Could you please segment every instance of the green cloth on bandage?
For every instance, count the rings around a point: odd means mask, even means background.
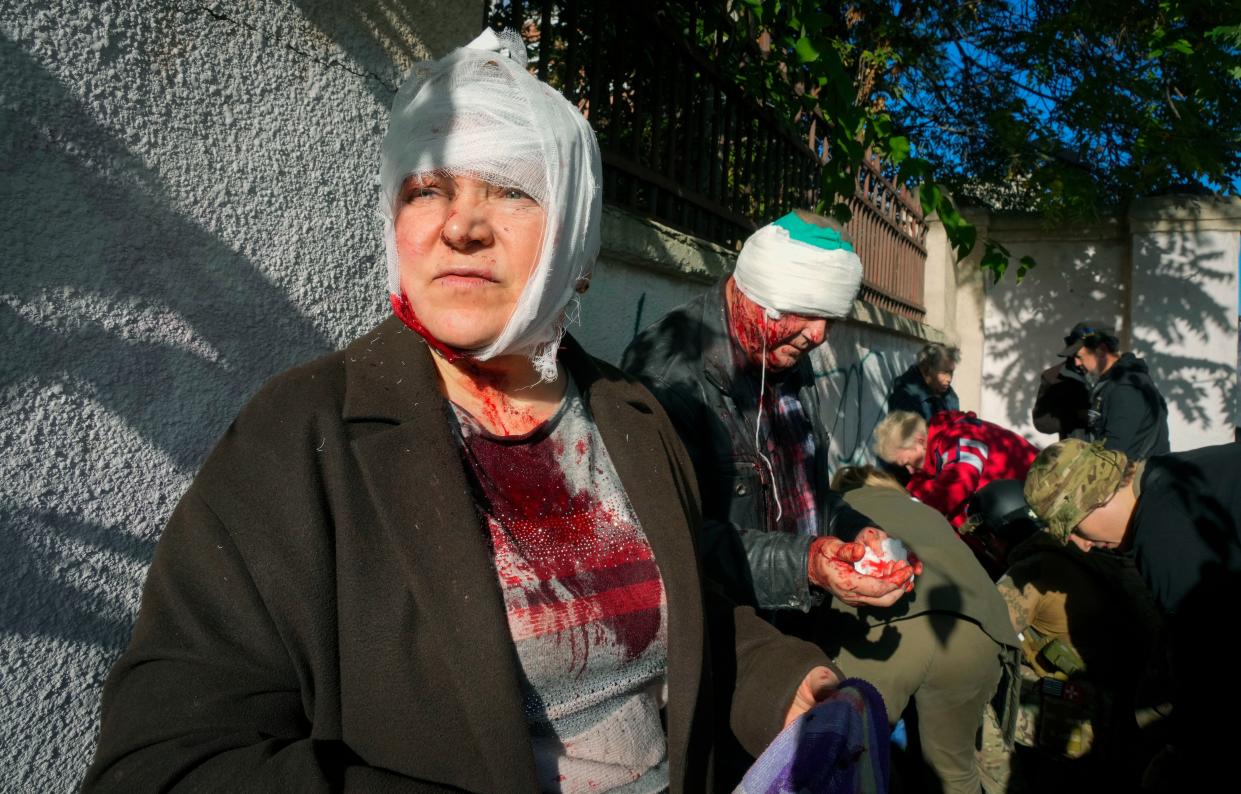
[[[791,239],[826,250],[834,250],[841,249],[851,252],[855,251],[852,244],[842,238],[841,234],[836,230],[829,227],[822,227],[806,222],[795,213],[788,213],[771,224],[784,229],[789,233]]]

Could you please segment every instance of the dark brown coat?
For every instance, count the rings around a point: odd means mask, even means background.
[[[517,666],[485,531],[480,523],[426,345],[392,319],[344,350],[283,374],[267,385],[230,427],[179,505],[158,544],[131,644],[112,672],[104,690],[102,731],[86,791],[216,790],[297,791],[534,791],[532,750],[521,710]],[[564,355],[650,542],[664,580],[669,616],[667,736],[673,792],[708,789],[716,721],[703,598],[693,542],[699,517],[694,472],[660,405],[641,387],[568,343]],[[756,754],[772,738],[802,676],[825,657],[813,646],[780,636],[745,608],[711,609],[714,637],[737,641],[716,667],[715,692],[731,702],[732,725],[745,748]]]

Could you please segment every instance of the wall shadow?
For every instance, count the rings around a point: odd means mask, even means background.
[[[1041,374],[1045,369],[1058,361],[1056,354],[1064,347],[1063,338],[1075,323],[1083,320],[1115,324],[1123,311],[1124,285],[1117,280],[1100,273],[1093,246],[1082,245],[1084,250],[1042,262],[1021,284],[1007,282],[988,286],[985,297],[986,309],[984,358],[991,371],[984,366],[982,388],[1005,396],[1003,415],[984,415],[980,417],[1009,428],[1029,425]],[[1092,304],[1096,307],[1094,315],[1082,316]]]
[[[0,244],[17,267],[6,274],[0,328],[12,352],[0,361],[0,388],[29,378],[54,378],[115,412],[181,468],[196,468],[213,440],[257,385],[276,371],[329,350],[330,342],[250,260],[177,212],[153,171],[96,123],[59,82],[11,42],[0,40],[0,73],[29,87],[14,106],[0,108],[0,128],[6,132],[5,149],[23,153],[4,165],[5,222],[0,227]],[[145,311],[177,318],[198,345],[174,344],[155,329],[120,329],[108,321],[128,309],[139,319]],[[188,407],[202,412],[182,421]]]
[[[326,40],[339,47],[368,77],[367,88],[380,106],[388,106],[412,64],[426,56],[441,57],[454,47],[465,45],[481,30],[483,21],[483,3],[410,2],[406,0],[381,0],[364,3],[342,3],[331,0],[293,0],[293,4],[305,20],[311,23]],[[426,54],[412,45],[414,41],[451,42],[449,46],[431,49]],[[477,13],[469,16],[473,24],[465,28],[459,20],[463,6],[476,6]]]
[[[1009,283],[988,287],[985,355],[990,369],[984,371],[983,389],[1003,399],[1003,415],[983,417],[1010,427],[1029,427],[1041,371],[1057,362],[1063,336],[1080,320],[1111,323],[1123,340],[1136,335],[1129,347],[1148,362],[1154,382],[1165,398],[1190,424],[1209,429],[1213,415],[1229,414],[1236,367],[1188,352],[1217,332],[1231,333],[1235,322],[1230,310],[1213,296],[1212,288],[1236,277],[1231,264],[1222,262],[1221,251],[1191,249],[1184,235],[1141,235],[1131,256],[1140,269],[1130,285],[1123,271],[1113,272],[1097,249],[1121,244],[1116,240],[1060,242],[1054,255],[1046,256],[1021,285]],[[1122,326],[1127,305],[1134,321],[1131,328]],[[1017,256],[1023,245],[1009,243]],[[1041,241],[1042,251],[1051,242]],[[1155,260],[1154,268],[1143,264]]]
[[[247,257],[177,210],[156,172],[92,117],[76,96],[15,43],[0,38],[0,83],[23,87],[0,106],[0,150],[11,154],[0,163],[0,244],[8,262],[0,295],[0,391],[9,399],[57,388],[57,408],[29,417],[32,439],[9,451],[8,470],[39,469],[45,455],[67,439],[107,452],[118,431],[135,433],[157,465],[193,472],[246,399],[272,374],[330,350],[331,341],[313,325],[300,308]],[[112,660],[128,641],[137,588],[165,516],[147,505],[158,496],[147,489],[118,490],[110,477],[79,458],[59,461],[45,481],[8,490],[0,504],[0,577],[8,583],[0,617],[0,633],[12,638],[48,637],[64,654],[87,645],[102,650],[101,658]],[[65,737],[66,769],[29,770],[33,776],[73,774],[90,758],[79,737]],[[14,690],[43,686],[19,669],[4,672]],[[115,424],[96,426],[89,405],[98,405]],[[85,721],[81,735],[93,735],[90,713],[64,716],[69,721]],[[101,523],[88,515],[104,509],[126,525]],[[29,671],[58,660],[25,656]],[[23,435],[20,428],[8,427],[9,439]],[[135,516],[152,516],[150,525]]]
[[[1134,260],[1157,260],[1155,268],[1145,268],[1132,297],[1132,311],[1140,338],[1135,338],[1133,345],[1144,348],[1154,381],[1171,407],[1175,406],[1190,423],[1205,428],[1211,427],[1211,414],[1231,416],[1237,365],[1191,355],[1169,352],[1167,348],[1174,345],[1182,350],[1207,347],[1212,333],[1234,334],[1237,323],[1230,306],[1220,305],[1208,288],[1231,285],[1232,290],[1237,290],[1237,271],[1234,263],[1224,261],[1223,251],[1204,250],[1189,243],[1197,236],[1190,232],[1173,234],[1144,235],[1135,247]]]
[[[0,509],[0,543],[6,551],[0,571],[6,581],[0,614],[0,634],[53,636],[76,645],[92,645],[104,649],[109,656],[119,654],[129,636],[129,606],[116,587],[84,586],[95,571],[69,556],[82,545],[136,567],[146,567],[156,544],[153,538],[136,536],[120,526],[109,526],[68,514],[35,509]],[[37,600],[38,610],[29,608],[31,600]]]

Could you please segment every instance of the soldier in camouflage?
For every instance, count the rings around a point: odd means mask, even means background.
[[[1219,651],[1231,618],[1241,606],[1241,487],[1237,487],[1241,463],[1241,443],[1232,443],[1132,462],[1121,452],[1105,450],[1103,446],[1069,438],[1044,450],[1031,467],[1025,485],[1026,499],[1057,540],[1077,543],[1082,549],[1103,548],[1129,552],[1160,609],[1169,617],[1171,664],[1175,687],[1174,763],[1166,766],[1210,778],[1234,753],[1241,698],[1231,657]],[[1182,775],[1176,785],[1189,785]]]
[[[1024,491],[1027,501],[1047,526],[1049,532],[1063,543],[1072,541],[1085,550],[1095,547],[1115,548],[1121,544],[1125,526],[1136,500],[1132,487],[1122,490],[1122,486],[1131,485],[1138,468],[1145,463],[1131,464],[1123,453],[1105,449],[1101,443],[1092,444],[1076,439],[1069,439],[1052,446],[1037,457],[1028,474]]]

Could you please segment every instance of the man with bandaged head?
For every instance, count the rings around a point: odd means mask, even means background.
[[[643,380],[664,405],[693,459],[703,500],[705,550],[709,571],[728,582],[738,596],[763,609],[806,612],[830,595],[854,605],[891,606],[913,585],[914,567],[901,562],[881,579],[854,570],[855,539],[877,551],[886,536],[828,487],[829,437],[820,420],[819,401],[807,353],[824,342],[833,322],[849,314],[861,282],[862,266],[850,243],[829,220],[798,210],[756,231],[744,244],[734,271],[713,289],[669,313],[638,336],[625,352],[622,366]]]
[[[747,608],[704,596],[694,550],[699,514],[690,461],[659,405],[644,388],[585,352],[564,332],[599,248],[600,156],[591,127],[563,97],[528,73],[521,41],[486,32],[468,46],[418,68],[396,97],[381,154],[381,199],[393,316],[341,351],[277,376],[244,408],[178,505],[157,547],[131,643],[106,682],[99,749],[84,786],[87,791],[245,790],[266,791],[703,791],[712,787],[711,749],[731,715],[713,713],[712,682],[731,693],[735,737],[756,756],[792,720],[842,689],[819,648],[781,635]],[[716,669],[707,654],[711,637],[724,639]]]

